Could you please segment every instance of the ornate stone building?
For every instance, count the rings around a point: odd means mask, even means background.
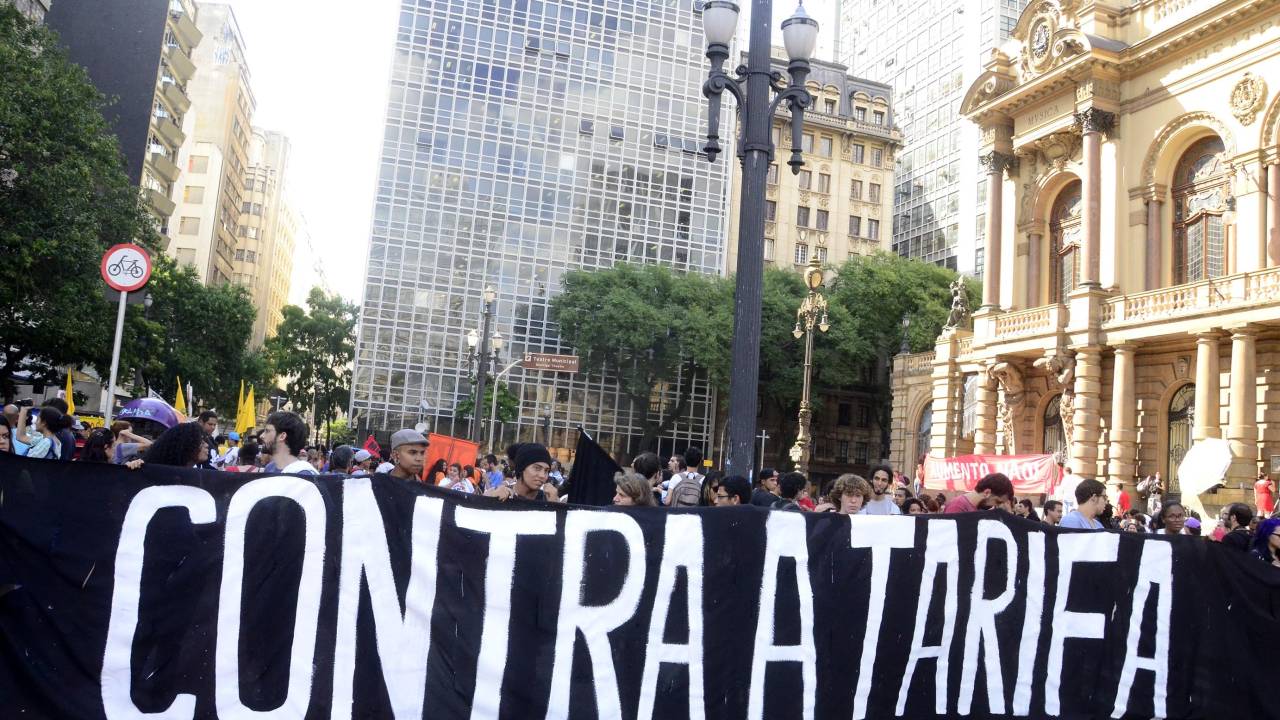
[[[921,454],[1060,452],[1073,471],[1118,488],[1159,469],[1170,481],[1189,446],[1204,437],[1229,440],[1234,458],[1225,491],[1198,499],[1213,506],[1248,495],[1255,474],[1280,445],[1280,320],[1280,106],[1264,79],[1280,77],[1280,3],[1275,0],[1144,0],[1129,3],[1040,0],[1027,5],[1009,41],[991,54],[982,76],[968,91],[960,111],[982,129],[982,157],[988,178],[984,295],[971,329],[944,332],[934,353],[899,356],[895,363],[894,460],[910,464]]]

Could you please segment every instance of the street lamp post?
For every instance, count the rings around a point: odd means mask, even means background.
[[[790,452],[791,459],[795,462],[797,471],[807,475],[810,456],[811,385],[812,359],[815,327],[825,334],[830,327],[827,311],[827,301],[819,291],[823,283],[823,271],[815,255],[804,272],[808,293],[797,312],[797,319],[793,334],[796,339],[805,337],[802,395],[799,413],[799,428],[796,441]]]
[[[483,405],[483,400],[486,381],[487,365],[490,360],[491,327],[493,312],[493,304],[496,299],[496,292],[491,286],[485,288],[482,295],[482,328],[478,338],[474,329],[468,334],[467,341],[473,353],[479,343],[479,353],[477,359],[477,369],[470,431],[469,434],[473,441],[479,442],[482,425],[480,409]]]
[[[771,69],[771,36],[772,0],[753,0],[748,61],[731,76],[723,70],[738,23],[739,6],[729,0],[710,0],[703,8],[703,21],[711,69],[702,91],[709,101],[709,130],[704,151],[712,162],[720,152],[719,125],[721,99],[725,90],[737,100],[743,127],[737,150],[743,167],[733,335],[726,474],[752,474],[757,411],[762,298],[763,252],[767,173],[774,149],[771,137],[772,118],[778,106],[785,101],[792,114],[792,149],[788,163],[796,175],[804,164],[802,149],[803,112],[812,102],[804,84],[817,40],[818,25],[801,7],[781,25],[789,62],[790,85],[784,85],[781,74]]]

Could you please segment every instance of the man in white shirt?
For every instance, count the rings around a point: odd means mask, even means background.
[[[1076,508],[1066,515],[1058,526],[1062,528],[1068,528],[1094,530],[1104,529],[1102,523],[1096,519],[1107,507],[1106,488],[1101,482],[1091,479],[1083,479],[1076,485],[1075,490]]]
[[[901,511],[889,491],[892,480],[892,470],[887,465],[873,467],[871,485],[874,498],[865,504],[861,514],[869,515],[900,515]]]
[[[316,470],[306,459],[299,457],[305,447],[309,433],[308,427],[298,414],[286,411],[277,411],[268,416],[261,438],[262,449],[271,456],[271,461],[281,474],[317,475]]]

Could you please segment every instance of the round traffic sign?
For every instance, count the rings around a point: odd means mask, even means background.
[[[110,287],[121,292],[133,292],[145,286],[149,279],[152,271],[151,260],[148,253],[140,246],[129,243],[115,245],[109,249],[103,257],[101,265],[101,273],[103,278]]]

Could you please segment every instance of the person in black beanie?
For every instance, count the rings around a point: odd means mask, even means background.
[[[485,493],[486,496],[495,497],[503,501],[511,499],[522,499],[554,502],[559,498],[554,484],[548,483],[552,459],[546,448],[537,442],[511,445],[506,452],[515,472],[515,480],[513,484],[505,483]]]

